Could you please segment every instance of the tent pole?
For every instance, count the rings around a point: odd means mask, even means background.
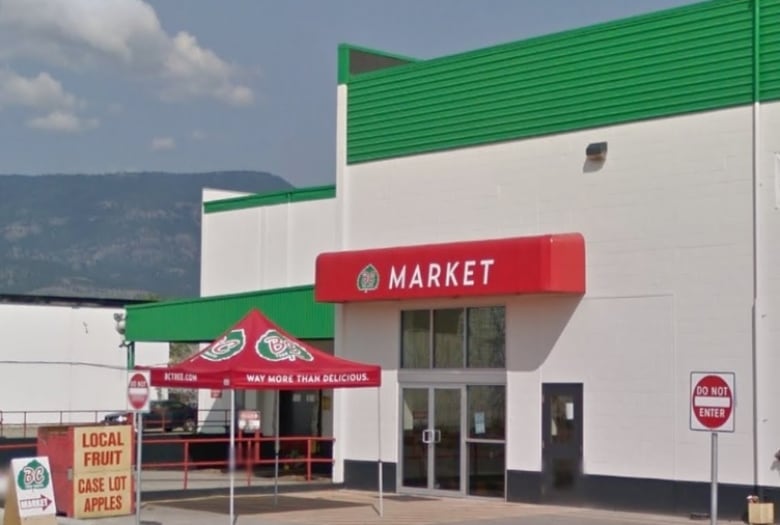
[[[230,493],[230,500],[229,502],[230,510],[229,514],[230,518],[230,525],[234,525],[234,484],[235,462],[236,458],[235,453],[235,389],[231,387],[230,396],[230,412],[231,416],[230,431],[229,458],[229,471]]]
[[[277,388],[275,392],[275,462],[274,494],[274,504],[277,505],[278,501],[278,487],[279,465],[280,439],[279,438],[279,402],[280,392]]]
[[[380,396],[381,387],[377,385],[377,416],[378,422],[377,426],[378,456],[378,479],[379,501],[379,513],[380,517],[383,517],[383,466],[381,458],[382,453],[381,436],[382,429],[381,428],[381,394]]]

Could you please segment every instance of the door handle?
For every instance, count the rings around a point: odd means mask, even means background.
[[[426,429],[422,431],[422,442],[425,444],[429,444],[431,443],[431,439],[430,435],[431,431],[430,429]]]
[[[435,436],[434,441],[434,443],[438,443],[437,444],[441,442],[441,431],[438,429],[436,429],[433,431]]]

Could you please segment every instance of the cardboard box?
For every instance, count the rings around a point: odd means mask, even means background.
[[[762,525],[774,523],[774,503],[758,503],[750,502],[748,505],[748,523],[752,525],[755,524],[762,524]]]

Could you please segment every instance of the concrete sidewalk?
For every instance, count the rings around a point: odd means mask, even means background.
[[[537,505],[529,505],[486,500],[435,498],[413,498],[389,494],[384,497],[384,518],[378,515],[376,494],[344,490],[323,491],[289,494],[281,493],[276,507],[272,495],[245,495],[236,497],[237,525],[355,525],[359,524],[472,525],[675,525],[710,522],[693,522],[687,516],[680,517]],[[142,522],[146,525],[211,525],[228,524],[228,500],[223,495],[197,498],[175,499],[144,503],[142,511]],[[94,525],[135,525],[134,516],[93,520],[72,520],[61,518],[60,523],[64,525],[87,523]]]

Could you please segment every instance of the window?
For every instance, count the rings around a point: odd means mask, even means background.
[[[504,497],[505,471],[506,466],[505,447],[505,421],[506,389],[505,385],[468,385],[467,390],[467,429],[466,442],[468,457],[468,491],[471,495]]]
[[[464,311],[460,309],[433,310],[434,354],[434,368],[461,368],[463,361],[463,344],[465,324],[464,319]]]
[[[471,368],[492,369],[505,367],[506,358],[505,329],[505,308],[501,306],[424,310],[410,310],[401,312],[401,368],[408,369],[454,369]]]
[[[471,385],[467,387],[468,411],[468,437],[473,439],[492,440],[505,440],[505,409],[506,401],[505,386],[491,386]]]
[[[466,358],[467,362],[466,366],[470,368],[503,368],[505,364],[505,316],[503,307],[489,307],[485,308],[473,308],[468,310],[468,337]]]
[[[401,363],[402,368],[428,368],[430,365],[430,330],[431,318],[429,310],[402,311],[401,323],[402,325],[402,340]]]

